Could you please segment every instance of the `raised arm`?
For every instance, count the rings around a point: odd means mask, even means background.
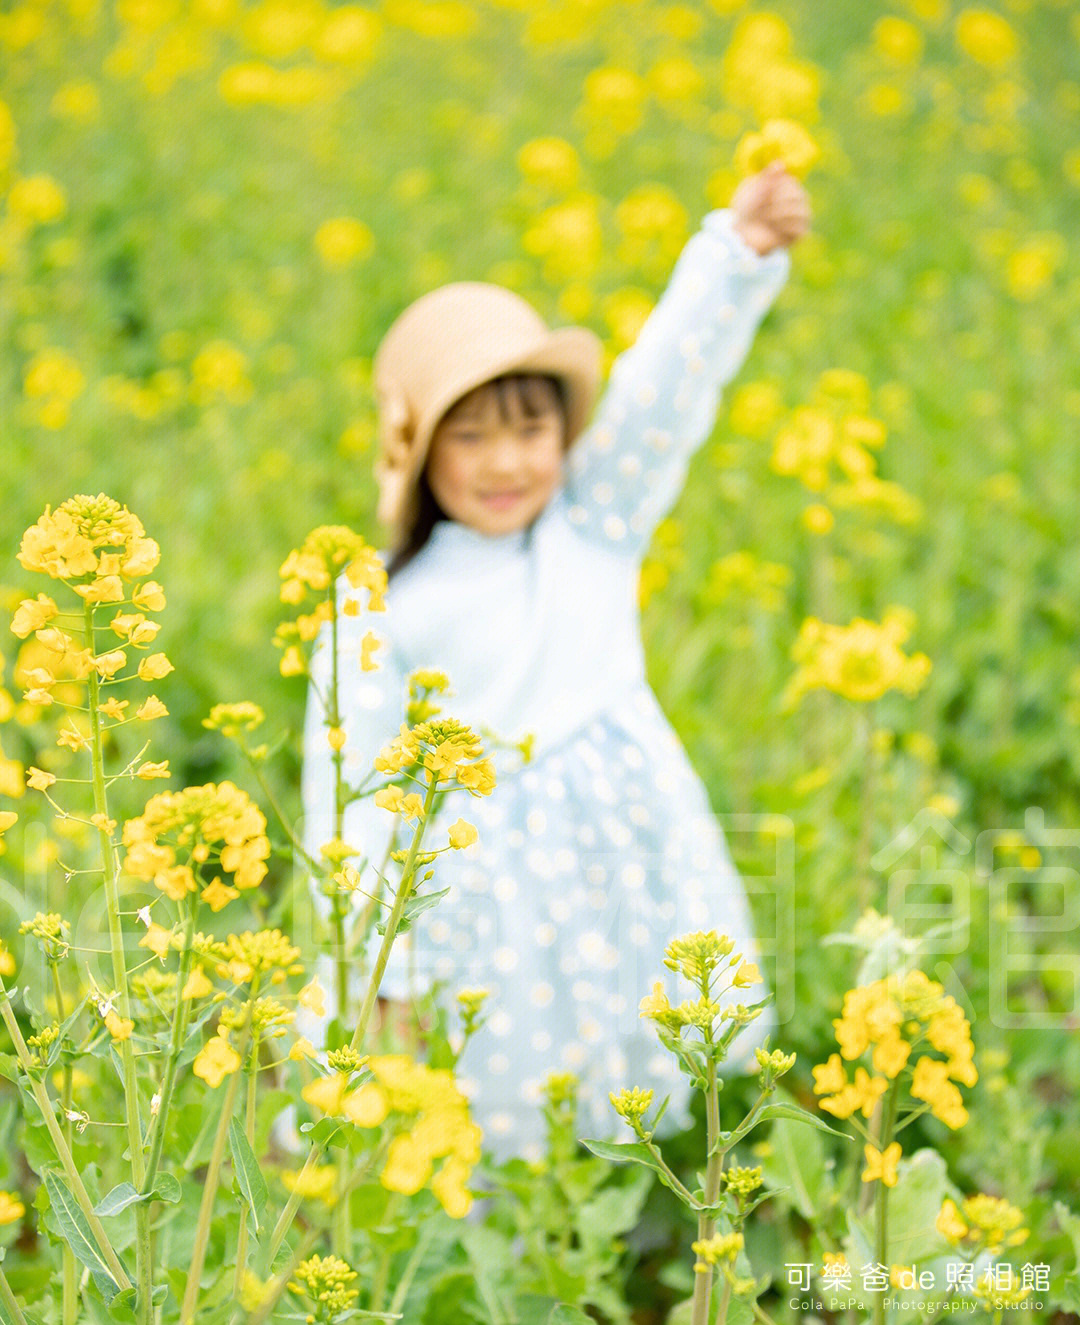
[[[674,503],[682,487],[690,458],[712,430],[720,391],[741,367],[760,321],[786,279],[790,259],[779,245],[763,257],[737,232],[734,211],[710,212],[677,261],[670,283],[645,324],[635,344],[615,361],[606,393],[590,426],[570,450],[566,489],[570,520],[584,533],[634,557],[642,554],[656,524]],[[757,234],[740,225],[743,234]]]

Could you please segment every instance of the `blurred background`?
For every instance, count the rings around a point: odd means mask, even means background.
[[[349,523],[375,542],[370,355],[405,303],[443,281],[482,278],[519,290],[553,323],[592,326],[613,356],[632,341],[699,218],[731,197],[737,143],[776,117],[804,126],[821,152],[808,177],[816,229],[795,251],[793,271],[645,563],[641,588],[650,676],[720,811],[770,815],[795,841],[800,1007],[790,1046],[822,1046],[852,971],[818,969],[819,939],[855,919],[854,872],[929,807],[967,842],[935,840],[942,866],[970,877],[976,900],[967,948],[951,957],[983,1043],[1014,1065],[998,1091],[1042,1138],[1011,1189],[1076,1177],[1080,1139],[1063,1103],[1080,1077],[1075,991],[1066,970],[1017,977],[1017,1007],[1054,1015],[1056,1031],[1019,1032],[986,1020],[994,924],[972,843],[997,830],[1025,914],[1066,907],[1038,872],[1050,857],[1024,811],[1040,806],[1047,825],[1068,827],[1080,807],[1080,544],[1075,535],[1080,485],[1080,284],[1074,224],[1080,197],[1080,15],[1067,0],[1001,0],[986,8],[939,0],[779,0],[766,9],[738,1],[390,0],[365,6],[310,0],[28,0],[0,5],[0,369],[2,605],[13,610],[29,583],[14,557],[22,529],[72,493],[104,491],[131,507],[163,549],[157,575],[170,597],[160,642],[178,668],[159,689],[171,712],[154,730],[154,757],[170,756],[177,784],[242,774],[202,719],[215,701],[257,700],[288,739],[272,774],[285,805],[295,810],[304,682],[277,675],[278,566],[315,524]],[[857,707],[821,692],[783,703],[802,620],[880,619],[892,605],[909,610],[910,644],[933,662],[923,690]],[[31,659],[9,640],[0,791],[19,797],[25,765],[62,762],[47,713],[21,702],[18,669]],[[766,870],[754,836],[731,844],[744,871]],[[987,1147],[972,1164],[983,1182],[996,1160],[986,1111]]]

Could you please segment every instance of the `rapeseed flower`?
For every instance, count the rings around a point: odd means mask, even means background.
[[[896,688],[911,696],[922,687],[932,666],[926,654],[905,655],[900,647],[911,632],[911,614],[901,608],[889,608],[880,624],[857,617],[849,626],[830,625],[812,617],[804,621],[791,654],[799,667],[785,689],[782,702],[785,709],[791,710],[807,691],[824,687],[853,701],[867,702],[879,698],[890,689]]]
[[[374,238],[370,230],[363,222],[351,217],[337,217],[323,222],[316,232],[314,239],[315,248],[324,264],[332,268],[346,267],[360,259],[370,256],[374,249]]]
[[[128,580],[145,577],[159,560],[158,543],[146,537],[141,521],[124,507],[101,492],[96,497],[78,495],[64,502],[53,512],[50,507],[24,534],[17,559],[26,569],[43,573],[58,579],[79,579],[90,574],[110,582],[115,576]]]
[[[1006,1247],[1015,1247],[1026,1241],[1030,1231],[1023,1226],[1024,1218],[1022,1211],[1005,1199],[980,1193],[964,1199],[959,1209],[952,1199],[945,1200],[935,1222],[936,1229],[954,1246],[964,1245],[974,1250],[986,1249],[994,1255]]]
[[[734,165],[739,174],[745,176],[757,173],[774,161],[780,161],[790,174],[803,178],[820,157],[820,148],[806,129],[796,121],[787,119],[771,119],[766,121],[759,132],[749,133],[742,138],[736,148]]]
[[[123,866],[131,876],[149,881],[177,902],[197,887],[196,871],[209,864],[230,875],[237,890],[256,888],[267,873],[265,861],[271,852],[264,815],[246,794],[229,781],[160,794],[148,800],[142,815],[125,823],[122,840],[127,850]]]
[[[871,1144],[865,1144],[864,1151],[866,1165],[861,1176],[862,1182],[871,1182],[879,1180],[887,1187],[896,1186],[898,1179],[898,1164],[902,1153],[900,1144],[894,1141],[881,1151]]]

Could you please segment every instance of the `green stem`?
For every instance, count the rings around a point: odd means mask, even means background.
[[[349,1017],[348,996],[349,967],[346,955],[346,914],[348,903],[340,888],[336,888],[332,896],[332,918],[337,1015],[341,1026],[347,1025]],[[338,620],[336,586],[331,582],[329,594],[331,629],[331,683],[326,716],[328,732],[340,729],[339,625]],[[346,1165],[338,1165],[336,1186],[338,1199],[332,1222],[332,1243],[335,1254],[348,1260],[351,1237]],[[333,835],[336,840],[343,840],[345,803],[343,768],[344,756],[342,749],[332,746],[334,824]]]
[[[859,743],[863,756],[862,784],[861,788],[859,830],[856,854],[856,892],[860,915],[870,903],[869,859],[872,836],[875,783],[875,759],[873,747],[873,705],[869,703],[859,707],[858,718],[860,733]]]
[[[434,799],[438,783],[438,776],[430,773],[431,780],[428,786],[422,811],[402,871],[401,879],[373,971],[370,976],[358,1022],[351,1041],[353,1051],[359,1051],[364,1039],[392,947],[407,902],[410,896],[416,872],[416,860]]]
[[[230,1075],[207,1172],[198,1217],[192,1257],[180,1314],[180,1325],[186,1325],[194,1319],[200,1290],[200,1283],[205,1261],[211,1219],[228,1132],[228,1125],[233,1113],[241,1074],[239,1069]],[[251,1027],[251,1012],[257,992],[257,976],[250,990],[248,1011],[243,1025],[238,1053],[243,1060]]]
[[[246,742],[241,746],[254,776],[266,801],[270,806],[293,849],[316,875],[321,876],[325,874],[325,867],[309,854],[292,828],[259,764],[252,756]]]
[[[303,1166],[298,1175],[290,1196],[277,1221],[271,1234],[266,1257],[267,1266],[271,1265],[286,1234],[302,1198],[301,1193],[304,1186],[304,1181],[323,1156],[327,1143],[313,1143]]]
[[[142,1192],[150,1191],[156,1178],[162,1150],[167,1116],[170,1107],[175,1081],[177,1061],[183,1046],[187,1025],[190,1003],[182,996],[190,971],[192,960],[192,944],[198,896],[192,896],[186,921],[176,986],[177,996],[167,1060],[160,1091],[157,1113],[153,1117],[148,1143],[150,1152]]]
[[[245,1125],[245,1134],[248,1142],[254,1151],[257,1076],[259,1043],[258,1035],[254,1034],[248,1064],[248,1074]],[[237,1256],[234,1281],[234,1298],[239,1299],[247,1263],[248,1239],[248,1211],[245,1207],[242,1213],[237,1246]]]
[[[119,905],[117,854],[109,830],[103,826],[99,829],[114,984],[121,1017],[130,1020],[130,1002]],[[137,1191],[142,1191],[145,1174],[142,1131],[134,1053],[130,1038],[125,1038],[120,1043],[128,1142],[133,1184]],[[91,733],[92,778],[95,813],[104,817],[101,824],[109,820],[100,712],[100,678],[92,668],[88,678],[88,698]],[[138,1317],[141,1325],[152,1325],[152,1273],[149,1213],[148,1203],[140,1202],[135,1207]],[[85,645],[95,654],[94,604],[87,602],[84,609]]]
[[[375,1272],[370,1295],[370,1311],[380,1313],[386,1293],[393,1253],[391,1247],[383,1246],[380,1250],[379,1260]],[[387,1226],[393,1226],[401,1200],[399,1193],[393,1193],[388,1201],[383,1223]]]
[[[55,1109],[42,1081],[34,1075],[35,1067],[10,1003],[8,992],[0,978],[0,1014],[12,1039],[20,1065],[28,1078],[29,1085],[75,1198],[88,1222],[115,1282],[123,1289],[130,1287],[131,1283],[94,1209],[68,1145],[56,1120]]]
[[[359,1019],[350,1046],[357,1051],[363,1043],[392,945],[408,900],[417,868],[416,861],[435,795],[438,783],[437,775],[432,775],[425,798],[424,804],[402,872],[401,880],[376,962],[370,977]],[[300,1202],[299,1183],[292,1193],[276,1224],[271,1237],[269,1256],[270,1265],[290,1225]],[[300,1174],[305,1176],[325,1151],[325,1144],[313,1143]]]
[[[77,1274],[75,1257],[69,1245],[65,1241],[62,1251],[62,1325],[75,1325],[77,1309]],[[65,1063],[63,1067],[63,1078],[61,1102],[65,1118],[64,1134],[69,1150],[73,1143],[73,1124],[68,1116],[73,1100],[73,1077],[71,1063]],[[55,959],[49,957],[48,962],[51,972],[57,1007],[58,1022],[62,1024],[67,1017],[58,963]]]
[[[888,1210],[889,1188],[882,1179],[878,1179],[875,1212],[875,1257],[877,1264],[887,1266]],[[888,1102],[877,1147],[878,1151],[884,1151],[891,1142],[898,1108],[900,1079],[899,1075],[893,1082],[889,1093]],[[885,1295],[880,1293],[875,1295],[873,1306],[873,1325],[885,1325]]]
[[[314,1245],[322,1231],[318,1226],[308,1229],[290,1258],[288,1263],[272,1282],[267,1286],[266,1295],[258,1308],[247,1316],[246,1325],[263,1325],[268,1319],[297,1267]]]
[[[419,1269],[424,1255],[435,1231],[435,1221],[429,1220],[421,1225],[416,1244],[398,1279],[388,1310],[390,1314],[400,1314],[402,1310],[412,1282]]]
[[[27,1325],[27,1321],[11,1289],[7,1279],[0,1268],[0,1302],[11,1317],[12,1325]]]
[[[708,1155],[705,1188],[705,1206],[713,1206],[718,1202],[723,1161],[723,1154],[718,1147],[719,1132],[719,1089],[715,1059],[710,1054],[707,1066],[705,1098],[706,1102],[706,1134]],[[713,1270],[711,1265],[705,1273],[695,1273],[695,1279],[692,1309],[692,1325],[707,1325],[713,1280]],[[706,1211],[701,1211],[698,1220],[698,1241],[705,1241],[713,1236],[715,1229],[715,1217]],[[725,1296],[721,1303],[721,1313],[718,1317],[718,1325],[723,1325],[726,1318],[726,1300],[730,1293],[730,1283],[725,1281]],[[711,1039],[706,1032],[706,1042]]]

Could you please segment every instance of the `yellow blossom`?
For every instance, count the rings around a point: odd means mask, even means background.
[[[314,242],[316,250],[324,263],[330,267],[344,267],[370,255],[374,248],[374,238],[370,229],[363,222],[351,217],[338,217],[323,222],[316,232]]]
[[[313,978],[310,982],[301,989],[297,996],[298,1004],[310,1011],[317,1016],[322,1017],[326,1015],[325,1006],[325,993],[317,978]]]
[[[27,771],[26,785],[32,789],[45,791],[56,782],[56,776],[32,766]]]
[[[309,1168],[295,1172],[283,1170],[280,1175],[283,1184],[289,1192],[297,1192],[305,1198],[321,1200],[328,1206],[334,1205],[337,1200],[336,1184],[337,1180],[337,1168],[332,1165],[315,1165]]]
[[[898,1180],[897,1166],[902,1153],[900,1143],[892,1142],[883,1152],[869,1143],[864,1146],[866,1166],[861,1175],[863,1182],[881,1181],[887,1187],[895,1186]]]
[[[171,776],[168,765],[168,760],[157,762],[146,761],[136,771],[135,776],[144,780],[167,778]]]
[[[998,13],[988,10],[964,9],[958,17],[955,26],[955,34],[957,45],[974,60],[991,67],[1000,67],[1012,61],[1018,53],[1018,39],[1015,31],[1004,17]]]
[[[204,997],[212,993],[214,988],[213,984],[206,975],[201,966],[196,966],[190,973],[181,992],[181,998],[192,1000]]]
[[[517,157],[518,168],[526,179],[554,191],[567,191],[574,187],[580,174],[580,162],[575,148],[565,140],[554,136],[529,140],[519,151]]]
[[[289,1051],[288,1056],[291,1061],[302,1061],[306,1058],[315,1056],[317,1052],[314,1045],[307,1037],[299,1036],[294,1042]]]
[[[196,1056],[192,1068],[194,1074],[202,1079],[212,1088],[218,1087],[226,1075],[236,1072],[241,1064],[240,1056],[224,1037],[219,1035],[209,1040]]]
[[[120,1017],[117,1013],[111,1010],[105,1014],[104,1022],[114,1040],[125,1040],[130,1038],[134,1025],[132,1020]]]
[[[140,660],[137,671],[139,679],[146,681],[161,679],[175,669],[164,653],[155,653]]]
[[[301,1092],[301,1098],[313,1107],[331,1116],[335,1116],[341,1113],[348,1082],[348,1073],[338,1072],[326,1077],[320,1077],[306,1085]]]
[[[368,672],[378,669],[378,665],[375,661],[373,655],[381,646],[381,639],[369,630],[361,639],[361,671]]]
[[[941,1209],[935,1221],[935,1228],[953,1245],[957,1245],[965,1238],[968,1232],[968,1226],[960,1216],[957,1206],[951,1199],[945,1199]]]
[[[460,818],[450,826],[448,835],[450,846],[456,850],[470,846],[478,840],[478,832],[475,826]]]
[[[769,119],[759,133],[746,134],[735,149],[735,168],[741,175],[748,175],[761,171],[773,161],[781,161],[788,172],[801,177],[806,175],[819,157],[820,151],[816,143],[804,126],[794,120],[782,119]]]
[[[372,1128],[380,1125],[388,1114],[389,1102],[383,1090],[374,1082],[368,1082],[347,1094],[342,1101],[342,1110],[345,1116],[357,1126],[364,1128]]]
[[[200,898],[210,906],[212,912],[216,913],[223,909],[229,902],[236,899],[239,895],[238,890],[224,883],[222,879],[216,877],[201,891]]]
[[[44,593],[39,593],[35,599],[25,599],[21,601],[12,620],[11,629],[16,636],[24,639],[31,633],[44,627],[46,623],[57,615],[58,609],[53,599]]]
[[[25,1215],[25,1207],[15,1194],[7,1191],[0,1191],[0,1225],[7,1225],[18,1222]]]

